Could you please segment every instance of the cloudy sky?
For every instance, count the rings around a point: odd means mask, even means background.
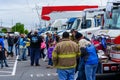
[[[41,11],[41,7],[47,5],[47,6],[50,5],[85,5],[89,3],[89,5],[94,5],[96,4],[100,6],[102,5],[103,6],[105,5],[107,0],[0,0],[0,27],[1,25],[3,26],[7,26],[12,27],[10,26],[15,25],[16,22],[20,22],[26,25],[24,26],[28,29],[33,29],[33,26],[35,26],[35,24],[39,24],[40,23],[39,20],[40,17],[38,17],[37,12],[35,8],[35,5],[39,6],[38,12],[40,16]],[[41,20],[40,18],[41,24],[42,24],[46,23],[42,21]]]

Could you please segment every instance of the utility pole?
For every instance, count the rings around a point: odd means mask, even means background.
[[[2,18],[0,22],[2,28],[3,21],[2,23]]]
[[[39,22],[40,26],[41,25],[41,21],[40,16],[38,10],[40,9],[38,5],[36,3],[35,8],[38,16]]]
[[[13,18],[11,21],[11,25],[13,26]],[[16,31],[16,26],[15,28],[15,33]]]
[[[101,5],[102,7],[102,0],[100,0]]]
[[[13,25],[13,18],[11,21],[12,27]]]

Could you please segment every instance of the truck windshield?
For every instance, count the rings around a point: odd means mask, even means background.
[[[89,20],[86,20],[85,24],[83,21],[81,24],[81,29],[91,28],[89,27],[91,27],[91,23],[92,21],[88,19]]]
[[[58,30],[66,30],[66,25],[61,25],[63,26],[58,27]]]
[[[113,9],[112,14],[112,18],[110,19],[106,19],[106,21],[105,28],[110,29],[120,29],[120,8],[116,9]]]
[[[78,27],[80,23],[80,19],[76,19],[73,24],[72,27],[72,29],[78,29]]]
[[[67,30],[70,30],[72,28],[73,22],[71,22],[67,24]]]

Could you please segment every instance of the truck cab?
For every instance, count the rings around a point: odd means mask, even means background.
[[[96,31],[98,32],[94,34],[97,35],[99,34],[100,36],[101,34],[108,35],[113,38],[114,38],[119,35],[120,35],[120,7],[118,6],[113,6],[112,10],[110,11],[112,12],[106,12],[104,17],[105,17],[104,25],[103,28],[98,31]]]
[[[86,15],[82,17],[77,18],[73,24],[72,27],[72,29],[76,29],[77,31],[81,33],[88,38],[91,39],[92,35],[93,37],[94,32],[100,29],[101,27],[102,22],[100,21],[102,21],[102,17],[101,14],[97,14],[97,15],[88,16]],[[90,15],[89,13],[88,15]]]

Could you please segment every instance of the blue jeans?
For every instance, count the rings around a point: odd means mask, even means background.
[[[90,64],[85,64],[85,68],[86,80],[96,80],[96,73],[98,65],[99,64],[88,65]]]
[[[10,54],[13,50],[13,46],[8,46],[8,51]]]
[[[7,61],[8,60],[4,59],[5,66],[8,66]]]
[[[73,68],[69,69],[57,69],[57,73],[58,73],[59,80],[74,80],[75,69]]]
[[[14,54],[13,53],[13,46],[8,46],[8,54],[9,52],[8,57],[10,55],[12,58]]]
[[[52,58],[49,58],[48,65],[54,66],[53,65]]]
[[[26,48],[20,48],[19,51],[20,49],[20,54],[19,59],[22,60],[20,59],[26,60],[27,59],[26,52]]]
[[[29,48],[31,49],[30,53],[31,65],[34,65],[34,61],[37,66],[39,64],[40,54],[40,48]]]
[[[19,52],[19,47],[17,46],[15,46],[15,52],[16,56],[21,54]]]
[[[97,73],[101,74],[102,72],[102,63],[100,62],[99,61],[97,69]]]
[[[3,60],[0,60],[1,68],[3,68]]]
[[[85,71],[85,63],[84,58],[82,58],[80,57],[78,68],[78,72],[79,70],[78,75],[78,76],[76,80],[86,80]]]
[[[27,47],[28,51],[28,56],[30,56],[30,46]]]

